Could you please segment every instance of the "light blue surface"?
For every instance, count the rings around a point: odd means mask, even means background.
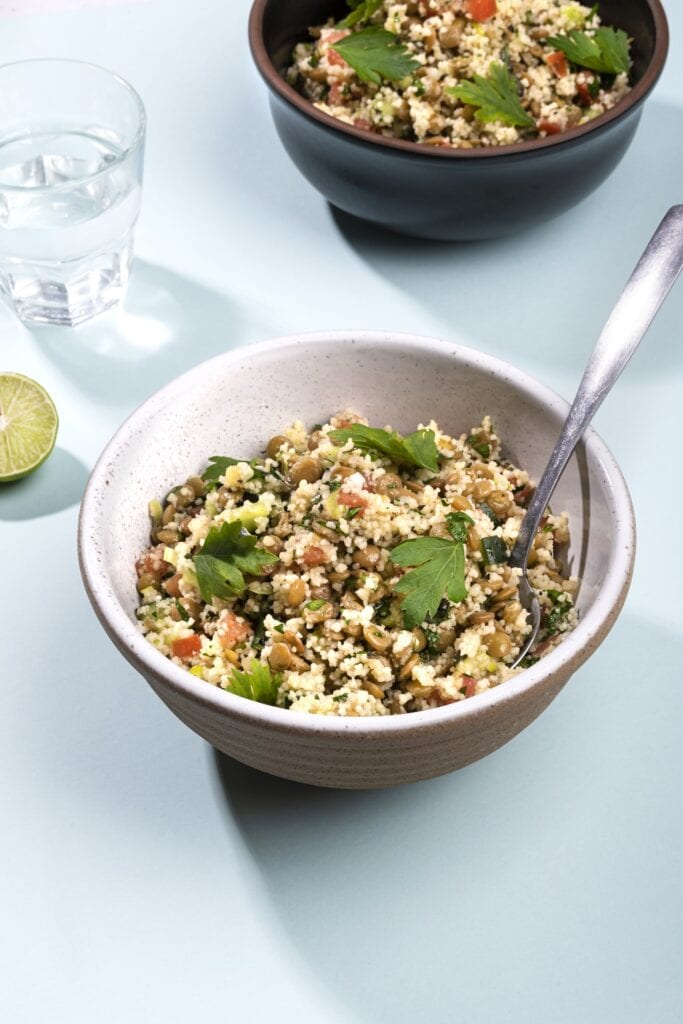
[[[677,0],[670,12],[674,41],[667,71],[647,109],[634,146],[606,186],[572,213],[520,239],[465,246],[416,243],[380,235],[331,212],[281,152],[245,42],[247,0],[193,4],[170,1],[0,19],[0,60],[52,55],[85,58],[118,70],[140,91],[149,113],[146,177],[133,281],[125,312],[75,331],[24,330],[7,311],[0,311],[0,368],[29,373],[48,387],[62,413],[58,449],[36,477],[0,491],[1,584],[0,870],[0,1017],[9,1024],[170,1024],[199,1021],[374,1024],[670,1024],[681,1019],[683,620],[680,595],[683,282],[679,285],[596,422],[631,486],[641,533],[636,575],[627,606],[609,639],[538,722],[499,753],[459,774],[400,790],[351,795],[312,790],[263,777],[221,758],[173,718],[112,647],[94,619],[80,584],[75,549],[77,503],[89,469],[109,436],[133,407],[179,371],[228,347],[295,330],[353,327],[402,329],[456,339],[512,361],[570,397],[602,322],[651,232],[669,204],[683,201],[683,11]]]

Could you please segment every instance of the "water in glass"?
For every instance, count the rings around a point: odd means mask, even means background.
[[[105,69],[75,61],[46,59],[26,61],[0,67],[0,287],[18,315],[27,322],[76,325],[119,302],[125,290],[132,257],[133,229],[140,209],[145,118],[141,100],[127,83]]]
[[[140,207],[141,186],[129,161],[118,162],[122,151],[114,142],[83,132],[55,131],[0,141],[0,268],[18,315],[43,322],[77,323],[120,300],[127,281],[132,253],[132,230]]]

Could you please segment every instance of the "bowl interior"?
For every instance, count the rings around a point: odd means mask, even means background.
[[[455,436],[478,424],[486,413],[491,414],[508,458],[539,478],[566,414],[566,404],[540,385],[505,364],[457,346],[400,336],[333,334],[315,338],[306,336],[234,351],[198,367],[153,396],[123,427],[97,464],[85,501],[88,511],[83,541],[101,588],[133,625],[136,601],[134,561],[149,542],[148,501],[162,497],[174,485],[204,468],[209,456],[219,454],[249,458],[262,451],[268,438],[297,418],[309,426],[348,406],[366,415],[375,426],[389,425],[406,432],[433,419]],[[569,512],[572,538],[568,558],[571,571],[583,578],[578,603],[582,616],[591,606],[609,574],[614,552],[618,514],[610,456],[595,435],[590,435],[572,459],[553,498],[553,508]]]
[[[349,9],[344,0],[288,0],[287,4],[276,0],[267,0],[263,5],[263,39],[268,56],[278,71],[282,71],[288,64],[294,44],[308,38],[308,27],[324,23],[330,16],[339,21]],[[633,40],[633,80],[638,81],[643,75],[653,57],[656,35],[655,22],[650,4],[645,0],[603,0],[598,5],[600,15],[606,25],[624,29]]]

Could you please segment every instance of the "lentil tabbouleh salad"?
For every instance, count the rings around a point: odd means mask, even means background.
[[[137,561],[140,630],[160,652],[208,683],[245,697],[299,711],[346,716],[398,714],[453,704],[504,682],[521,670],[510,668],[530,629],[518,596],[519,571],[506,563],[533,488],[527,472],[506,461],[489,418],[467,435],[452,439],[433,422],[404,438],[390,430],[371,428],[361,416],[347,410],[308,432],[300,421],[269,440],[263,457],[247,460],[214,455],[202,476],[193,476],[167,494],[165,502],[151,501],[152,544]],[[539,594],[543,614],[540,634],[527,665],[556,645],[577,620],[573,600],[578,581],[563,576],[557,548],[569,540],[567,516],[547,512],[529,559],[529,580]]]
[[[380,135],[436,146],[464,148],[499,146],[556,134],[601,116],[629,93],[630,41],[625,31],[602,25],[596,7],[560,0],[424,0],[396,3],[386,0],[349,0],[350,13],[337,24],[333,19],[310,29],[311,40],[297,43],[286,75],[288,81],[320,110],[344,122]]]

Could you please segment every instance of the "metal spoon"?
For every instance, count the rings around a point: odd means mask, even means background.
[[[562,431],[522,521],[519,534],[509,559],[509,566],[523,569],[519,587],[519,599],[529,616],[531,632],[513,665],[518,666],[535,641],[540,625],[541,613],[539,601],[527,578],[527,561],[535,536],[552,494],[575,448],[598,409],[632,356],[683,267],[683,204],[669,210],[650,241],[604,327],[589,361]]]

